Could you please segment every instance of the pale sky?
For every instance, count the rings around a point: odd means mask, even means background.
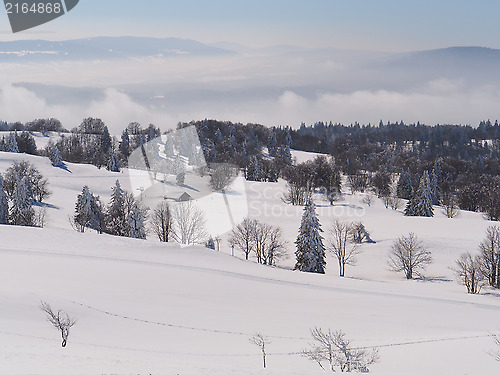
[[[347,49],[364,49],[388,51],[405,51],[470,45],[500,48],[498,19],[500,15],[500,0],[423,0],[417,1],[385,0],[254,0],[245,2],[237,0],[187,0],[181,1],[159,0],[136,1],[130,0],[80,0],[78,6],[61,18],[33,29],[12,35],[5,10],[0,15],[0,40],[27,39],[42,39],[55,40],[99,36],[115,36],[122,35],[189,38],[208,43],[225,41],[255,47],[285,44],[316,47],[333,47]]]

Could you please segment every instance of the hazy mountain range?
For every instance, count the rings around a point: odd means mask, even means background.
[[[41,116],[45,113],[76,122],[81,115],[99,115],[120,123],[128,120],[175,123],[208,117],[236,121],[298,126],[302,122],[324,121],[378,123],[379,119],[395,121],[438,123],[469,123],[474,125],[483,119],[500,117],[497,103],[500,99],[500,50],[480,47],[455,47],[433,50],[394,53],[388,52],[306,48],[294,46],[277,46],[262,48],[252,48],[230,43],[205,44],[192,40],[173,38],[102,37],[56,42],[33,40],[0,43],[0,83],[4,86],[0,101],[3,116],[26,117]],[[23,102],[29,93],[39,100],[38,108],[30,113]],[[21,88],[26,91],[14,93],[9,92]]]
[[[189,55],[194,56],[215,56],[231,54],[231,51],[190,40],[174,38],[165,38],[121,37],[97,37],[95,38],[81,39],[62,41],[28,40],[0,42],[0,58],[2,62],[29,62],[75,60],[101,60],[146,57],[161,57]]]

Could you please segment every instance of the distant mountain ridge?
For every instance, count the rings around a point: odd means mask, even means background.
[[[281,55],[293,57],[300,56],[315,56],[319,59],[333,59],[359,61],[369,64],[387,64],[392,67],[411,68],[430,65],[436,67],[454,65],[458,64],[465,67],[488,66],[497,66],[500,62],[500,50],[490,48],[473,46],[461,47],[452,47],[439,49],[396,53],[369,51],[343,50],[332,48],[306,48],[295,46],[273,46],[261,48],[248,48],[241,45],[226,43],[205,44],[194,40],[177,38],[161,38],[124,36],[120,37],[98,37],[60,41],[34,40],[27,40],[0,42],[0,62],[40,62],[64,60],[105,60],[133,58],[188,56],[198,57],[205,56],[226,56],[238,54]]]
[[[96,37],[94,38],[69,40],[64,41],[28,40],[0,42],[0,62],[19,62],[65,60],[115,59],[120,58],[149,57],[187,56],[217,56],[234,54],[235,52],[201,43],[193,40],[176,38],[123,37]]]

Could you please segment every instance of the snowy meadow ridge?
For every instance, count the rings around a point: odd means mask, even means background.
[[[66,163],[67,169],[53,167],[47,158],[0,152],[0,173],[4,173],[13,161],[28,160],[48,179],[51,196],[46,200],[47,223],[44,229],[0,225],[0,267],[3,281],[0,285],[0,370],[7,374],[288,374],[325,374],[319,366],[301,355],[302,350],[309,348],[310,330],[316,327],[344,331],[355,347],[378,348],[380,361],[369,368],[374,374],[498,374],[500,364],[487,352],[498,349],[490,334],[499,332],[500,293],[485,287],[480,295],[468,295],[464,286],[457,283],[451,268],[463,251],[475,252],[490,224],[481,214],[462,211],[455,219],[447,219],[436,206],[434,218],[405,217],[402,210],[386,209],[378,198],[370,207],[363,203],[364,193],[346,194],[333,206],[315,195],[317,210],[325,239],[334,220],[362,221],[374,242],[361,244],[357,266],[346,268],[346,277],[339,278],[336,258],[328,254],[325,276],[293,271],[295,244],[303,209],[285,204],[281,199],[285,184],[281,179],[278,183],[236,181],[228,191],[230,199],[245,194],[249,216],[282,228],[289,256],[275,267],[263,266],[237,252],[232,256],[225,233],[219,253],[200,246],[182,248],[174,243],[162,244],[150,233],[147,240],[130,239],[91,232],[79,233],[72,229],[68,218],[74,213],[76,198],[85,184],[105,202],[109,202],[112,187],[117,179],[125,190],[133,191],[128,169],[116,174],[90,165]],[[434,259],[419,279],[405,280],[404,274],[391,272],[388,266],[388,255],[394,240],[413,231],[430,250]],[[61,309],[77,320],[71,330],[66,348],[61,348],[60,335],[47,321],[39,306],[45,300],[55,309]],[[267,368],[263,370],[260,349],[249,341],[258,332],[269,338]],[[313,158],[314,154],[294,153],[298,160]],[[207,213],[209,226],[219,219]]]

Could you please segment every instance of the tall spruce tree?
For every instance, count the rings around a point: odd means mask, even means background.
[[[321,226],[315,210],[315,205],[313,201],[309,200],[304,209],[298,236],[295,242],[297,249],[295,253],[296,257],[296,262],[295,269],[305,272],[321,273],[325,273],[324,269],[326,265],[325,254],[325,249],[320,232],[322,232]]]
[[[124,156],[122,157],[127,158],[130,154],[130,137],[128,132],[128,128],[122,131],[121,140],[119,144],[119,152]]]
[[[117,154],[113,151],[112,150],[107,164],[107,170],[113,172],[120,172],[120,162]]]
[[[102,233],[103,229],[103,221],[104,216],[102,211],[102,207],[100,203],[99,197],[94,196],[90,191],[88,186],[84,186],[81,193],[77,197],[77,201],[75,207],[75,213],[73,219],[77,229],[82,232],[87,228],[95,229]]]
[[[16,134],[11,132],[8,136],[6,142],[5,151],[15,153],[19,153],[19,150],[16,137]]]
[[[250,159],[249,165],[247,166],[246,175],[246,179],[250,181],[261,181],[261,170],[259,162],[256,156],[252,156]]]
[[[428,171],[424,171],[417,193],[417,203],[416,216],[432,217],[434,215],[432,203],[433,204],[431,184]]]
[[[412,177],[411,173],[409,169],[406,169],[408,170],[402,172],[399,178],[397,185],[397,195],[399,198],[406,199],[410,199],[412,194]]]
[[[167,157],[171,157],[175,156],[174,144],[174,140],[171,134],[167,134],[164,148],[164,152]]]
[[[3,186],[3,179],[1,175],[0,176],[0,224],[8,224],[9,208],[8,203],[8,199]]]
[[[269,137],[268,146],[268,152],[270,156],[276,156],[278,151],[278,146],[275,129],[272,129],[271,133]]]
[[[34,226],[35,213],[32,205],[32,200],[30,199],[29,184],[27,177],[22,177],[21,179],[17,179],[14,189],[10,214],[10,220],[11,224],[15,225],[26,226]]]
[[[417,194],[413,188],[412,187],[409,197],[409,199],[405,208],[404,212],[405,216],[417,216],[417,207],[418,199]]]
[[[111,199],[109,204],[107,208],[106,216],[107,220],[106,227],[109,234],[120,236],[128,236],[128,229],[126,208],[125,197],[125,193],[122,189],[119,180],[116,180],[115,185],[112,189]]]
[[[146,215],[146,211],[138,202],[134,201],[131,206],[126,218],[127,224],[127,236],[133,238],[142,239],[146,239],[146,232],[145,225]]]
[[[49,159],[54,167],[62,167],[64,164],[58,148],[54,145],[52,145],[49,149]]]

